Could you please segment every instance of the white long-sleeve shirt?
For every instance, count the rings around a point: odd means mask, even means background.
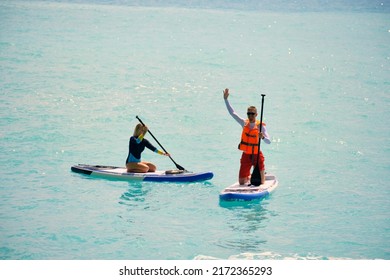
[[[229,99],[225,99],[224,98],[226,107],[230,115],[239,123],[242,128],[243,126],[244,128],[246,119],[241,118],[234,110],[230,104],[228,100]],[[261,132],[262,132],[264,137],[263,141],[267,144],[270,144],[271,142],[270,138],[267,132],[266,126],[262,125],[261,126]],[[256,124],[255,121],[254,123],[250,123],[250,128],[253,129]],[[259,128],[260,130],[260,127]]]

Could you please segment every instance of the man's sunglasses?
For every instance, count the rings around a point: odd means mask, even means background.
[[[247,114],[248,116],[257,114],[253,112],[247,112]]]

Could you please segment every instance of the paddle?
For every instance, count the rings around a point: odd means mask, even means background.
[[[155,137],[149,129],[148,130],[148,131],[153,138],[159,145],[163,150],[166,153],[168,153]],[[175,165],[179,170],[183,170],[184,172],[185,168],[179,165],[175,162],[171,156],[169,156],[169,157]],[[145,126],[145,125],[142,121],[137,115],[136,117],[143,126]]]
[[[261,185],[261,174],[259,168],[259,163],[260,149],[261,139],[259,138],[258,148],[258,152],[256,164],[253,170],[250,181],[251,183],[251,185],[257,186]],[[261,132],[262,126],[263,112],[264,100],[265,94],[261,94],[262,98],[261,110],[260,127],[260,134]]]

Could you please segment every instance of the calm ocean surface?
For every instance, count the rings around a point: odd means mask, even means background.
[[[200,1],[185,5],[179,2],[143,1],[0,1],[0,155],[0,259],[300,259],[390,259],[390,136],[388,121],[390,117],[390,1],[334,1],[333,5],[291,4],[287,1]],[[185,184],[133,183],[93,179],[70,172],[71,165],[80,163],[122,166],[127,155],[128,139],[137,123],[138,114],[179,165],[193,171],[213,171],[215,175],[210,182]],[[236,149],[241,133],[240,127],[227,113],[222,96],[225,86],[231,89],[230,103],[242,117],[248,105],[261,106],[261,93],[265,93],[264,120],[272,139],[272,145],[261,145],[266,158],[266,170],[279,178],[279,187],[269,198],[260,202],[240,205],[219,205],[218,193],[237,180],[240,152]],[[142,158],[155,162],[159,169],[173,169],[170,159],[145,151]]]

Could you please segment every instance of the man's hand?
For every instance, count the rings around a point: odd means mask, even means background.
[[[227,87],[223,92],[224,96],[224,99],[228,99],[229,94],[229,90]]]

